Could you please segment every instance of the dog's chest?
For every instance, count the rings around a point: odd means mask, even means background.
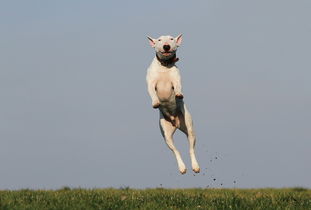
[[[167,101],[171,100],[172,96],[174,92],[173,83],[174,77],[172,73],[173,72],[158,72],[156,78],[156,91],[158,96],[161,101]]]

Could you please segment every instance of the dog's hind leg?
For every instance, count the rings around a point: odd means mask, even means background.
[[[181,174],[185,174],[186,172],[186,168],[184,163],[181,157],[180,153],[175,146],[173,140],[173,135],[176,130],[176,127],[172,125],[172,123],[171,122],[166,120],[160,112],[160,120],[159,122],[162,135],[164,138],[169,148],[174,154],[176,158],[179,170]]]
[[[199,173],[200,172],[200,168],[198,163],[196,159],[195,152],[195,146],[196,140],[195,131],[194,133],[192,118],[185,104],[183,104],[182,112],[178,116],[180,124],[179,129],[186,134],[189,142],[189,151],[191,160],[192,168],[195,173]]]

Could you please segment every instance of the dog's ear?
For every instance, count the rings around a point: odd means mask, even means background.
[[[180,46],[182,41],[182,34],[179,35],[175,38],[177,46]]]
[[[155,47],[155,39],[152,38],[148,36],[147,37],[149,40],[149,44],[150,42],[151,47]]]

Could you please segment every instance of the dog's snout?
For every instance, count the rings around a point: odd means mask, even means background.
[[[170,45],[163,45],[164,52],[165,51],[169,51],[170,49]]]

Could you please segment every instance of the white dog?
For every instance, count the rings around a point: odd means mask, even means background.
[[[179,70],[175,64],[179,60],[176,57],[176,49],[180,46],[182,39],[182,35],[180,35],[175,38],[171,36],[162,36],[157,39],[155,39],[148,37],[150,44],[156,50],[156,55],[148,69],[146,78],[148,87],[148,91],[152,100],[152,104],[153,108],[159,108],[160,116],[160,126],[161,132],[169,148],[172,150],[176,157],[180,173],[184,174],[187,170],[179,152],[174,145],[173,140],[173,135],[177,128],[179,129],[187,135],[189,141],[191,162],[193,171],[197,173],[200,173],[200,168],[195,156],[195,152],[194,148],[196,139],[193,127],[191,116],[183,100],[181,81]]]

